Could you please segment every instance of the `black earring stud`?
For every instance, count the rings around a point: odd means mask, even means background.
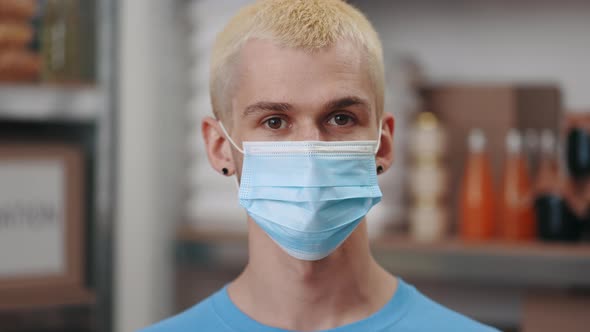
[[[381,174],[383,172],[383,168],[380,164],[378,167],[377,165],[377,174]]]
[[[229,172],[227,168],[222,168],[222,171],[224,175],[228,175]]]

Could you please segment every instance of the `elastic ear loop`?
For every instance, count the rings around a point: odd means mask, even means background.
[[[218,120],[218,122],[224,134],[228,140],[234,147],[237,150],[241,153],[244,154],[244,151],[236,144],[228,133],[224,126],[222,122]]]
[[[237,145],[233,140],[230,135],[229,135],[222,122],[218,120],[218,122],[225,136],[233,147],[241,153],[244,154],[244,151],[240,148]],[[238,190],[239,193],[240,187],[238,180],[237,175],[234,178],[237,190]]]
[[[244,155],[244,151],[236,144],[228,133],[223,124],[221,121],[218,121],[221,128],[224,134],[229,141],[234,147],[237,150]],[[377,144],[374,154],[376,154],[379,150],[381,141],[382,131],[382,119],[380,119],[378,127],[379,127],[378,131]]]
[[[235,143],[225,128],[222,122],[218,120],[218,122],[225,136],[233,147],[241,153],[244,154],[244,151]],[[379,150],[381,141],[382,131],[382,118],[379,122],[379,125],[377,141],[377,145],[375,149],[374,154],[376,154]],[[236,175],[235,180],[236,186],[239,192],[239,183]]]
[[[379,127],[377,141],[377,145],[375,150],[374,153],[376,155],[379,150],[381,141],[382,131],[382,118],[379,122]]]

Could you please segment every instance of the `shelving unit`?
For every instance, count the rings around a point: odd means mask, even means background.
[[[436,279],[440,281],[458,281],[513,286],[540,287],[590,287],[590,244],[557,244],[537,242],[525,243],[509,243],[496,241],[487,243],[467,243],[454,239],[438,243],[417,243],[407,238],[395,236],[386,236],[373,243],[375,256],[386,268],[403,276],[414,277],[422,279]]]
[[[509,243],[497,241],[482,243],[466,243],[453,238],[433,243],[421,243],[401,234],[389,234],[374,240],[371,244],[373,255],[384,268],[414,285],[433,299],[457,311],[505,330],[512,331],[531,322],[530,304],[540,295],[545,301],[555,295],[568,299],[565,294],[573,294],[590,289],[590,243],[566,244],[536,242],[526,243]],[[238,276],[248,259],[247,238],[244,233],[204,232],[196,230],[190,226],[178,228],[176,253],[177,265],[177,305],[179,309],[186,309]]]
[[[25,293],[15,290],[8,306],[0,306],[0,320],[10,325],[0,327],[0,331],[7,327],[14,331],[76,331],[109,332],[113,330],[113,292],[112,281],[113,261],[112,256],[114,201],[114,187],[116,158],[117,64],[117,28],[118,4],[112,0],[96,0],[96,13],[97,50],[96,57],[96,84],[18,84],[0,83],[0,133],[4,141],[25,142],[63,142],[79,145],[84,155],[85,175],[85,209],[83,221],[87,224],[84,233],[86,240],[84,250],[86,256],[85,277],[85,288],[76,290],[57,287],[50,289],[32,289]]]
[[[378,261],[387,269],[404,278],[414,278],[422,280],[432,280],[529,287],[554,287],[558,288],[577,287],[590,288],[590,244],[558,244],[537,242],[527,243],[507,243],[498,241],[485,243],[465,243],[456,239],[435,243],[418,243],[404,236],[394,235],[386,235],[372,242],[373,253]],[[177,238],[179,242],[179,260],[187,264],[218,264],[233,268],[241,267],[247,260],[246,238],[244,234],[220,233],[201,233],[188,226],[179,229]]]
[[[102,93],[96,86],[74,86],[76,87],[42,85],[38,86],[34,85],[0,85],[0,118],[4,119],[21,120],[30,120],[51,121],[55,120],[76,121],[85,121],[96,120],[99,110],[103,109],[102,100]]]
[[[50,290],[27,294],[11,299],[10,306],[5,307],[0,304],[0,311],[9,310],[11,311],[26,310],[32,307],[39,309],[40,308],[71,307],[84,307],[91,306],[96,304],[96,296],[93,292],[85,290],[57,289],[52,289]],[[49,302],[45,299],[52,297],[59,300]]]

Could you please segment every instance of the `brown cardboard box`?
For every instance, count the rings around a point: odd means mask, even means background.
[[[450,191],[451,215],[457,220],[456,212],[458,191],[467,152],[467,138],[469,131],[473,128],[480,128],[485,132],[488,142],[487,146],[497,191],[498,191],[505,157],[505,137],[510,128],[515,128],[523,130],[530,128],[538,130],[548,128],[557,132],[562,117],[561,96],[558,87],[551,85],[529,85],[525,86],[499,85],[488,85],[445,84],[425,87],[421,91],[425,104],[425,109],[434,112],[439,118],[447,130],[448,138],[448,149],[446,161],[449,168],[450,181],[451,186]]]
[[[587,294],[569,294],[557,291],[547,291],[530,294],[524,299],[524,310],[522,326],[521,327],[523,332],[541,332],[558,331],[579,332],[588,331],[590,319],[590,296]]]

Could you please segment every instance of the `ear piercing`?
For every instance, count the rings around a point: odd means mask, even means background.
[[[377,174],[381,174],[383,172],[383,168],[380,164],[378,167],[377,165]]]
[[[230,171],[226,168],[222,168],[222,173],[227,176],[229,172]]]

